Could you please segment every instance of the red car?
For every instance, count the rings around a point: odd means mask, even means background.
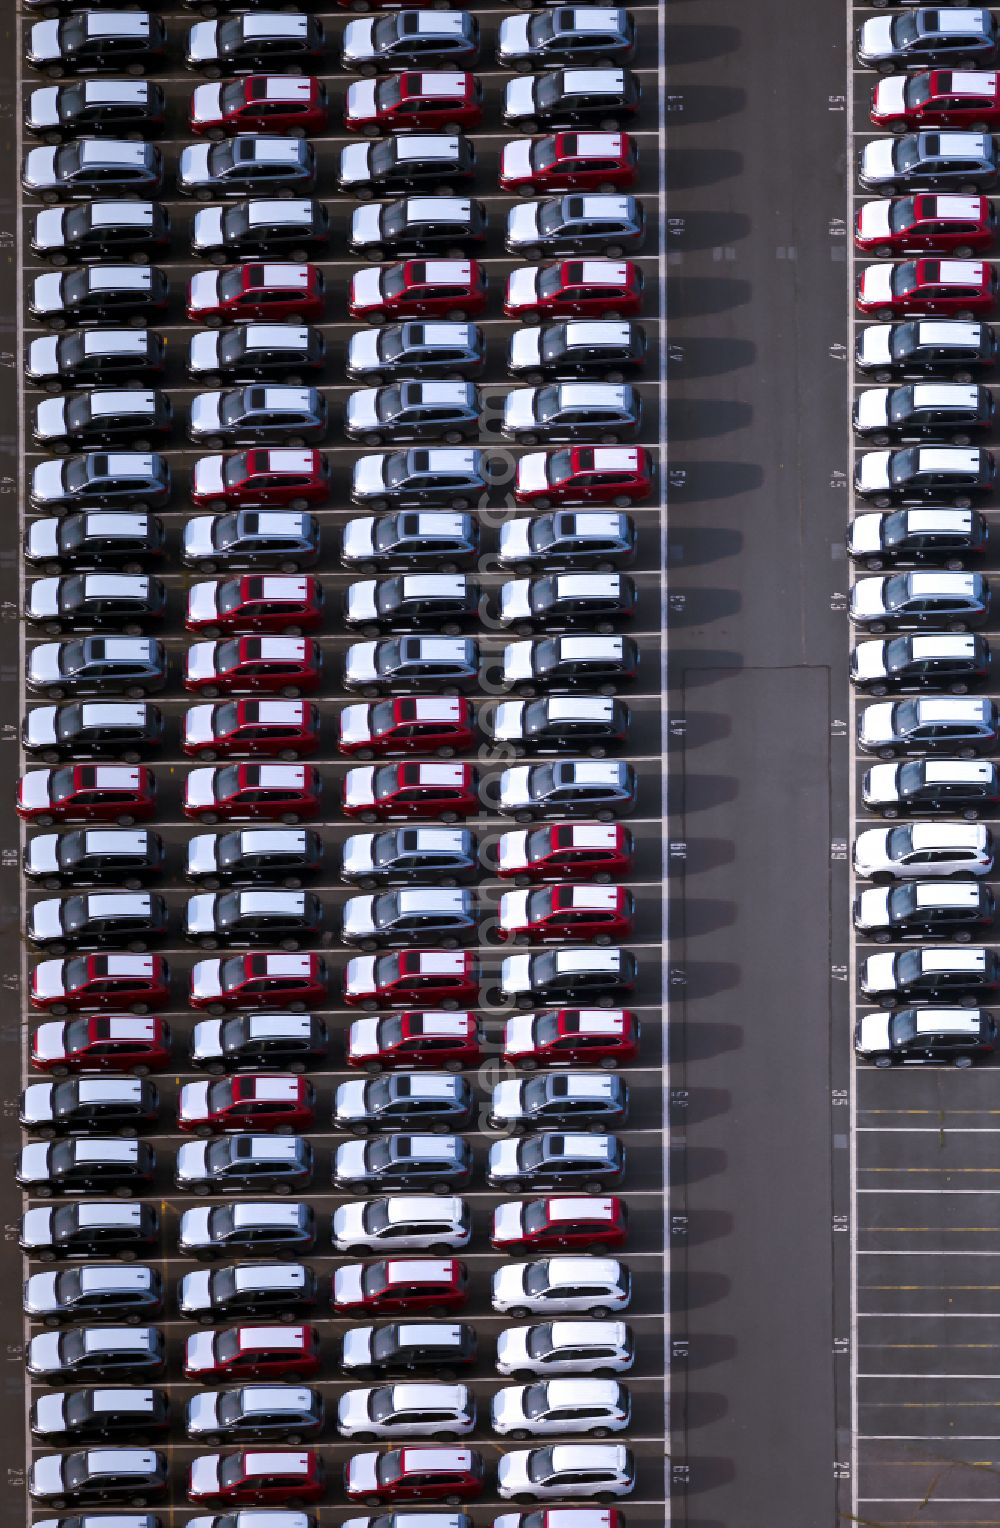
[[[506,1020],[503,1055],[505,1061],[524,1070],[531,1070],[538,1066],[577,1065],[595,1062],[608,1070],[631,1061],[638,1055],[639,1033],[638,1017],[631,1009],[609,1008],[587,1009],[565,1008],[518,1015]]]
[[[320,648],[311,638],[276,636],[252,636],[246,635],[218,641],[198,642],[187,648],[184,685],[187,690],[210,696],[223,694],[252,693],[280,694],[291,697],[314,692],[320,685],[322,661]]]
[[[192,1334],[186,1339],[183,1369],[186,1377],[204,1384],[225,1379],[307,1377],[320,1370],[320,1343],[318,1329],[312,1325],[241,1325],[216,1331],[203,1331]]]
[[[624,879],[631,873],[635,843],[628,829],[619,824],[562,823],[510,831],[501,835],[496,848],[496,874],[504,878],[515,877],[526,882],[573,879],[603,882]]]
[[[334,1272],[331,1291],[332,1306],[336,1312],[376,1315],[423,1313],[430,1315],[445,1314],[463,1307],[468,1297],[468,1276],[465,1264],[456,1258],[402,1258],[380,1260],[369,1263],[341,1263]]]
[[[639,265],[627,260],[586,259],[565,261],[543,266],[517,266],[508,277],[504,302],[505,316],[532,321],[543,318],[581,315],[606,318],[635,316],[642,308],[643,278]]]
[[[250,319],[299,322],[322,318],[325,310],[325,284],[321,271],[310,263],[253,261],[222,269],[199,271],[190,279],[186,311],[188,319],[214,327],[222,323]]]
[[[39,1025],[33,1036],[31,1047],[31,1062],[39,1070],[58,1077],[72,1073],[109,1072],[140,1075],[163,1070],[171,1064],[171,1035],[167,1023],[160,1017],[112,1017],[97,1016]]]
[[[185,711],[182,727],[182,748],[187,756],[203,759],[264,756],[292,759],[316,752],[319,745],[320,713],[315,704],[299,700],[250,701],[246,700],[194,706]]]
[[[69,822],[114,822],[126,826],[153,816],[156,808],[155,774],[149,768],[118,765],[68,765],[58,768],[33,771],[19,777],[15,810],[18,817],[39,826]]]
[[[517,463],[513,497],[518,504],[537,509],[576,504],[591,506],[610,504],[623,508],[649,496],[654,487],[655,469],[652,456],[645,447],[577,446],[555,451],[527,453]]]
[[[482,116],[483,88],[473,73],[441,70],[428,72],[407,71],[377,79],[361,79],[350,84],[346,97],[343,120],[346,130],[374,136],[382,131],[397,132],[411,128],[423,131],[441,129],[448,131],[479,126]],[[359,8],[355,0],[349,0],[353,9]]]
[[[346,1065],[371,1072],[425,1066],[454,1070],[478,1065],[482,1058],[481,1036],[476,1016],[470,1012],[440,1012],[429,1010],[415,1010],[389,1016],[354,1020],[349,1029],[346,1050]]]
[[[487,282],[482,266],[475,260],[408,260],[381,267],[369,266],[352,274],[347,310],[352,318],[363,318],[374,323],[389,319],[430,315],[460,320],[480,314],[486,306]]]
[[[312,1084],[300,1075],[273,1076],[249,1073],[221,1080],[188,1082],[181,1087],[178,1102],[178,1129],[203,1135],[243,1129],[284,1133],[309,1129],[314,1125],[316,1097]]]
[[[142,1014],[167,1005],[170,997],[169,968],[165,959],[160,955],[104,954],[45,960],[36,965],[31,974],[30,1002],[33,1007],[56,1014],[105,1010],[126,1011]]]
[[[860,312],[887,320],[897,317],[944,315],[955,317],[987,316],[993,312],[996,300],[997,281],[993,266],[984,261],[919,259],[900,263],[869,266],[862,270],[857,289],[857,307]]]
[[[469,1007],[479,1002],[479,975],[475,955],[469,951],[405,950],[381,955],[365,955],[352,958],[347,964],[343,979],[343,997],[347,1005],[374,1008],[382,1006],[407,1008],[422,1001],[444,1008]]]
[[[627,1238],[628,1214],[626,1204],[620,1197],[554,1196],[525,1201],[511,1201],[499,1204],[494,1210],[491,1243],[498,1251],[522,1251],[567,1249],[597,1253],[623,1245]]]
[[[855,225],[855,244],[860,249],[880,256],[927,251],[938,253],[953,252],[960,257],[991,248],[994,241],[996,220],[991,201],[984,196],[922,194],[880,199],[862,204],[857,213]]]
[[[368,1452],[350,1456],[344,1471],[344,1489],[348,1499],[372,1506],[397,1502],[443,1502],[454,1504],[479,1498],[485,1488],[485,1470],[482,1456],[473,1449],[429,1446],[401,1446],[382,1453]]]
[[[348,705],[341,711],[339,719],[339,749],[343,753],[363,758],[408,753],[434,753],[441,757],[449,757],[473,748],[476,744],[475,713],[471,703],[463,697],[399,697],[367,704]]]
[[[219,1014],[233,1009],[274,1009],[301,1013],[327,1000],[329,975],[325,962],[316,954],[270,952],[244,954],[198,961],[191,971],[189,1001],[192,1007]]]
[[[256,448],[228,455],[216,454],[198,458],[194,464],[190,492],[192,500],[197,506],[220,513],[228,509],[287,508],[301,511],[313,504],[325,504],[331,495],[331,473],[328,458],[316,448]]]
[[[207,824],[223,821],[280,820],[290,824],[316,817],[320,809],[321,779],[314,766],[286,764],[250,765],[244,764],[191,770],[184,783],[183,813],[190,819]]]
[[[315,1450],[296,1450],[288,1451],[250,1449],[226,1453],[198,1455],[191,1461],[187,1497],[194,1502],[214,1500],[233,1505],[273,1504],[288,1507],[321,1499],[325,1493],[326,1479],[322,1461]]]
[[[878,126],[922,128],[927,127],[981,127],[990,130],[1000,122],[1000,73],[989,71],[936,69],[908,75],[902,74],[884,77],[876,83],[870,114],[871,121]]]
[[[480,808],[477,772],[473,766],[462,764],[427,764],[407,763],[353,768],[346,773],[342,789],[342,806],[345,816],[371,821],[405,818],[431,818],[446,822],[478,812]]]
[[[630,938],[634,916],[634,899],[631,892],[619,885],[565,884],[505,892],[500,899],[496,930],[497,938],[520,943],[543,943],[581,940],[596,944],[605,944]]]
[[[437,1013],[427,1008],[417,1008],[411,1012],[390,1014],[381,1019],[355,1019],[347,1032],[347,1065],[366,1071],[390,1071],[397,1067],[443,1067],[447,1071],[458,1071],[463,1067],[478,1067],[483,1054],[478,1022],[474,1013]]]
[[[638,154],[635,140],[624,132],[575,132],[563,131],[541,137],[513,139],[506,144],[501,153],[499,184],[502,190],[528,194],[580,189],[588,189],[603,192],[632,187],[637,176]]]
[[[195,584],[189,589],[185,624],[186,630],[215,637],[225,632],[259,632],[295,635],[316,628],[322,623],[325,603],[322,585],[314,576],[295,574],[245,574],[225,580],[209,580]]]
[[[304,136],[325,131],[329,122],[329,107],[325,86],[315,77],[259,74],[227,81],[202,84],[194,90],[190,105],[190,128],[196,135],[219,139],[240,132],[289,133]]]

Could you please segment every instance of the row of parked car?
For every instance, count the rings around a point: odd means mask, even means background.
[[[998,1032],[994,1016],[974,1004],[991,1000],[997,956],[989,945],[971,943],[988,936],[995,919],[992,834],[974,819],[996,814],[1000,776],[994,758],[1000,744],[994,700],[968,692],[988,686],[992,675],[991,641],[973,630],[992,622],[991,583],[978,569],[990,552],[988,519],[970,507],[972,493],[993,493],[997,474],[993,454],[974,443],[994,430],[995,401],[986,385],[997,349],[996,332],[986,321],[995,311],[997,277],[988,260],[996,235],[996,214],[986,191],[996,183],[996,148],[990,132],[999,119],[996,20],[988,10],[916,8],[864,21],[857,37],[857,61],[885,76],[872,89],[870,121],[892,135],[865,141],[857,160],[858,183],[865,190],[888,193],[859,207],[854,229],[856,247],[886,262],[862,269],[855,294],[860,315],[875,322],[859,328],[855,359],[863,378],[885,384],[857,392],[851,419],[858,441],[883,448],[857,457],[854,488],[885,513],[859,512],[848,529],[847,550],[856,570],[847,612],[860,637],[851,654],[850,680],[860,694],[889,697],[858,709],[857,748],[884,761],[865,769],[858,794],[862,810],[884,819],[910,819],[898,826],[862,829],[854,842],[854,870],[861,883],[852,913],[858,939],[897,947],[858,959],[861,1016],[854,1036],[858,1055],[878,1065],[927,1060],[965,1064],[994,1050]]]

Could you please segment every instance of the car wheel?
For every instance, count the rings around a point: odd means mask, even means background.
[[[968,1056],[959,1056],[954,1059],[953,1066],[961,1068],[968,1068],[972,1066],[972,1058]]]

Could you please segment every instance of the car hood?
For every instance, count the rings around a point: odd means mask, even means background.
[[[368,178],[370,147],[369,143],[351,143],[342,149],[339,164],[339,178],[342,184],[353,184],[367,182]]]
[[[345,27],[342,38],[342,56],[344,60],[351,59],[363,60],[373,57],[373,35],[376,22],[375,17],[350,21]]]
[[[195,1436],[201,1433],[214,1431],[218,1424],[218,1406],[220,1398],[219,1392],[203,1391],[194,1395],[187,1404],[186,1422],[189,1435]]]
[[[184,1084],[181,1089],[178,1105],[178,1119],[186,1121],[203,1119],[207,1111],[210,1084],[206,1081],[197,1081]],[[188,917],[190,918],[191,903],[207,903],[211,905],[214,899],[212,896],[199,896],[190,899],[188,906]]]
[[[892,180],[895,176],[894,152],[895,140],[883,138],[870,141],[862,150],[860,168],[862,176],[870,182]]]
[[[212,1211],[209,1206],[197,1206],[184,1212],[181,1218],[179,1230],[179,1246],[187,1249],[203,1247],[209,1245],[209,1230]],[[205,1339],[210,1342],[210,1334],[205,1333]]]
[[[513,248],[523,244],[533,243],[538,238],[538,203],[529,202],[512,208],[508,216],[507,227],[507,242]],[[511,81],[511,85],[530,84],[528,80]]]
[[[362,372],[380,365],[379,352],[379,332],[375,329],[364,329],[351,334],[347,355],[347,368],[350,373]],[[371,300],[378,298],[378,271],[373,267],[355,273],[351,287],[351,298],[353,302]],[[361,278],[367,278],[375,276],[375,283],[368,280],[361,282]],[[368,293],[367,299],[363,294]]]
[[[885,614],[883,580],[878,577],[859,578],[851,589],[850,600],[850,611],[853,618],[857,620],[868,619],[881,616]]]
[[[365,1082],[358,1080],[353,1080],[340,1084],[335,1093],[334,1120],[355,1120],[363,1118],[365,1114]],[[374,1026],[375,1021],[370,1021]]]
[[[220,428],[222,395],[219,391],[197,393],[190,403],[190,427],[192,432],[209,432]]]
[[[548,487],[548,458],[547,453],[540,451],[529,453],[521,458],[517,466],[517,487],[524,492],[542,492]],[[529,329],[521,332],[530,333],[535,332]]]
[[[886,198],[862,204],[858,221],[858,233],[864,239],[875,239],[888,237],[891,231],[890,224],[890,203]],[[865,168],[867,174],[867,162]]]
[[[885,427],[888,421],[889,407],[889,390],[884,388],[866,389],[857,396],[855,405],[857,426],[861,429],[872,430]]]
[[[514,308],[524,305],[532,305],[536,299],[538,268],[531,266],[514,269],[508,279],[506,297],[507,305]]]
[[[542,326],[531,325],[516,330],[511,338],[509,348],[509,368],[512,372],[538,367],[540,360]],[[506,153],[519,145],[509,144],[505,150],[504,169],[507,174]]]
[[[189,590],[187,609],[188,619],[193,622],[209,622],[215,619],[218,613],[217,600],[218,583],[213,580],[192,585]],[[203,708],[193,708],[198,711]]]
[[[209,1269],[196,1269],[184,1275],[180,1283],[178,1294],[179,1309],[185,1312],[197,1312],[209,1308],[210,1285],[211,1275]]]
[[[59,868],[57,855],[60,835],[56,834],[37,835],[29,841],[28,852],[28,862],[31,869],[38,874],[55,871]]]
[[[193,251],[220,247],[222,240],[224,209],[220,206],[210,206],[199,209],[193,221],[191,242]]]
[[[856,921],[859,929],[874,929],[886,927],[888,923],[889,900],[892,890],[885,886],[876,886],[863,891],[859,895]]]
[[[896,766],[892,763],[875,765],[866,772],[863,785],[863,791],[866,802],[891,803],[898,801],[899,795],[896,780]]]
[[[522,738],[522,723],[526,702],[522,701],[507,701],[496,704],[484,721],[484,726],[496,741],[513,741]],[[504,672],[505,679],[510,679],[511,673],[508,669],[505,653]]]
[[[357,430],[379,427],[380,422],[377,407],[377,388],[366,388],[350,394],[347,400],[345,410],[345,422],[348,427]]]
[[[176,1155],[175,1174],[178,1185],[191,1180],[205,1177],[207,1154],[210,1142],[198,1140],[185,1142],[178,1149]]]
[[[57,740],[56,725],[55,726],[57,712],[55,707],[35,707],[27,713],[24,725],[25,738],[28,745],[38,747],[54,744]]]
[[[363,1277],[364,1265],[360,1263],[352,1263],[336,1268],[333,1278],[333,1292],[336,1303],[358,1304],[363,1296]]]
[[[28,351],[27,374],[34,378],[45,378],[58,376],[58,336],[43,336],[32,341]]]
[[[57,519],[51,517],[34,521],[29,525],[26,543],[26,551],[31,559],[39,560],[59,556],[59,523]]]
[[[32,991],[40,997],[51,998],[62,995],[64,991],[62,975],[62,960],[46,960],[36,965],[32,974]]]
[[[62,1058],[65,1054],[65,1046],[63,1038],[63,1025],[60,1021],[44,1023],[35,1030],[32,1042],[32,1053],[42,1060],[50,1061]],[[58,836],[52,835],[54,839]]]
[[[345,562],[359,561],[371,556],[373,549],[375,522],[369,517],[350,519],[344,527],[342,534],[341,552],[342,558]],[[381,482],[380,478],[377,486],[374,481],[370,481],[365,491],[374,492]],[[362,457],[356,465],[371,461],[371,457]],[[355,476],[355,486],[358,480]]]
[[[217,22],[207,21],[194,24],[189,31],[186,52],[186,56],[193,62],[211,62],[217,58],[218,52],[216,40],[217,32]]]
[[[374,801],[374,788],[375,770],[368,766],[348,770],[344,785],[346,798],[355,806],[371,805]]]
[[[31,584],[26,605],[27,614],[36,619],[45,619],[59,616],[59,580],[56,578],[38,579]]]
[[[530,1492],[532,1488],[527,1466],[531,1451],[527,1449],[515,1449],[500,1456],[497,1471],[497,1482],[499,1495],[508,1497]]]
[[[887,324],[875,324],[862,330],[858,340],[857,351],[859,362],[867,366],[889,365],[892,359],[890,346],[891,326]]]
[[[896,75],[883,77],[876,85],[873,100],[873,114],[880,116],[890,114],[901,114],[905,108],[906,75]]]
[[[346,683],[361,684],[379,678],[379,672],[376,660],[376,642],[365,642],[351,644],[345,653],[344,662],[344,677]]]
[[[29,913],[29,929],[33,937],[40,940],[53,940],[62,936],[61,910],[62,902],[60,898],[47,898],[33,904]],[[42,1118],[51,1118],[51,1109],[47,1108]],[[37,1087],[27,1091],[38,1093]],[[47,1089],[43,1087],[42,1091],[47,1093]]]
[[[217,1491],[219,1483],[219,1461],[222,1456],[218,1454],[195,1455],[190,1465],[190,1490],[193,1495],[213,1494]]]
[[[29,1358],[30,1367],[33,1372],[47,1372],[60,1367],[60,1333],[53,1331],[38,1334],[31,1340]],[[47,1281],[47,1287],[51,1294],[49,1299],[38,1298],[31,1287],[35,1282],[35,1278],[30,1280],[25,1303],[32,1312],[43,1312],[52,1308],[51,1296],[55,1290],[55,1273],[36,1276]]]
[[[221,967],[222,963],[220,959],[210,959],[196,962],[191,972],[191,987],[192,995],[203,998],[218,996],[221,992]]]
[[[501,585],[498,593],[499,615],[502,622],[511,623],[517,620],[529,618],[532,614],[530,600],[530,581],[526,579],[508,581]]]
[[[522,1219],[522,1204],[518,1201],[509,1201],[498,1205],[494,1212],[492,1235],[495,1240],[506,1242],[518,1239],[521,1233]]]
[[[373,1018],[366,1018],[353,1021],[350,1027],[349,1054],[355,1058],[374,1056],[378,1049],[378,1020]]]
[[[868,705],[863,711],[858,731],[859,740],[869,745],[874,745],[891,739],[893,735],[892,722],[894,703],[890,701]]]
[[[886,951],[869,956],[862,963],[860,969],[860,985],[862,992],[894,990],[896,982],[894,964],[895,957],[893,951]]]
[[[213,739],[212,723],[213,705],[205,704],[189,707],[185,713],[183,724],[183,741],[189,745],[207,744]],[[189,902],[188,913],[190,918],[191,905]]]
[[[343,876],[348,877],[370,872],[373,865],[372,852],[373,838],[370,834],[352,835],[346,840],[342,849],[341,864]],[[347,707],[344,714],[355,708]]]
[[[178,165],[178,182],[179,186],[190,185],[201,185],[211,180],[209,162],[212,144],[203,142],[186,146],[181,153]]]
[[[210,82],[196,87],[192,95],[190,110],[191,121],[199,123],[214,122],[220,120],[221,110],[222,83]]]
[[[508,142],[503,148],[501,158],[501,174],[509,179],[521,180],[530,178],[532,173],[531,156],[532,140],[523,138]]]
[[[65,1424],[65,1405],[68,1395],[64,1392],[42,1393],[34,1404],[35,1425],[41,1434],[61,1431]]]
[[[528,801],[528,784],[530,772],[529,766],[519,766],[506,769],[501,774],[499,786],[499,803],[502,808],[511,808],[523,805]]]
[[[533,1021],[531,1014],[522,1014],[514,1016],[506,1021],[505,1027],[504,1050],[512,1054],[527,1054],[534,1050]]]
[[[887,451],[874,451],[863,454],[857,466],[856,477],[858,489],[867,492],[875,492],[887,489],[890,485],[889,465],[891,453]]]
[[[502,667],[503,682],[509,684],[522,680],[532,679],[533,673],[533,644],[531,640],[508,643],[503,650]]]
[[[343,1428],[357,1429],[372,1426],[368,1413],[368,1401],[371,1393],[368,1388],[349,1390],[342,1394],[337,1405],[337,1424]]]
[[[201,1058],[207,1059],[222,1056],[222,1019],[215,1018],[198,1022],[194,1028],[192,1036],[192,1049]]]
[[[889,302],[892,298],[892,266],[888,264],[867,266],[862,272],[860,282],[860,292],[864,301],[868,303]]]
[[[523,1426],[525,1419],[523,1404],[523,1389],[519,1387],[505,1387],[494,1394],[491,1403],[491,1420],[495,1429],[504,1432]]]
[[[488,1160],[488,1174],[491,1179],[502,1177],[517,1177],[519,1173],[518,1160],[518,1142],[514,1140],[500,1140],[492,1143],[489,1149]]]
[[[875,512],[857,515],[849,527],[848,538],[849,550],[858,555],[876,553],[880,551],[880,530],[883,517]]]
[[[497,55],[499,61],[530,52],[529,35],[530,17],[514,15],[504,19],[499,30],[497,44]]]
[[[376,1489],[378,1484],[377,1475],[377,1465],[380,1455],[375,1452],[366,1452],[352,1455],[347,1466],[349,1483],[352,1494],[359,1494]]]
[[[383,472],[384,454],[370,454],[361,457],[355,462],[352,479],[352,497],[381,496],[385,491]]]
[[[891,1013],[887,1011],[876,1011],[862,1016],[858,1024],[857,1050],[864,1055],[890,1051],[890,1033]]]
[[[193,492],[206,495],[223,494],[225,489],[224,476],[225,457],[218,453],[196,459],[192,477]],[[203,331],[192,338],[192,362],[206,369],[213,369],[217,355],[218,331]]]
[[[859,643],[855,649],[852,658],[852,670],[857,679],[867,681],[881,678],[885,676],[884,650],[881,642],[876,640]]]
[[[363,1223],[364,1204],[359,1202],[339,1206],[334,1213],[332,1223],[332,1233],[335,1244],[349,1245],[366,1239]]]
[[[42,462],[33,469],[31,487],[31,500],[37,504],[43,505],[47,502],[60,502],[63,498],[63,463],[53,460]]]
[[[207,767],[202,769],[196,769],[189,772],[185,781],[184,800],[186,805],[196,807],[210,806],[214,799],[212,783],[215,771],[211,768]]]
[[[212,532],[216,517],[209,515],[201,515],[188,520],[184,527],[182,544],[184,553],[191,557],[207,557],[213,555],[214,551]]]
[[[59,313],[62,309],[61,283],[62,279],[58,272],[46,272],[36,278],[32,290],[32,306],[37,313]],[[58,213],[58,209],[50,209]]]
[[[378,306],[382,300],[381,287],[381,272],[378,267],[367,267],[354,273],[351,279],[350,292],[352,303],[358,307]],[[352,337],[350,353],[353,359],[355,352],[355,345],[359,346],[371,365],[378,362],[378,331],[372,330],[363,332]]]
[[[57,107],[59,94],[58,87],[43,87],[34,90],[31,95],[26,120],[30,124],[35,127],[51,127],[58,126],[60,122]]]
[[[535,81],[531,75],[525,75],[506,82],[503,111],[506,118],[531,116],[536,108],[534,95]]]
[[[215,643],[210,641],[192,643],[187,650],[185,671],[187,679],[193,681],[211,680],[217,677],[215,661]]]
[[[188,874],[210,874],[217,868],[216,850],[217,839],[215,834],[202,834],[194,837],[188,841],[187,866]]]
[[[36,810],[46,807],[49,803],[49,771],[45,770],[30,771],[20,777],[18,788],[18,800],[23,807]]]
[[[373,1328],[369,1327],[348,1329],[343,1336],[341,1362],[344,1367],[364,1367],[370,1363]]]
[[[356,208],[352,215],[350,239],[352,243],[359,246],[378,242],[381,237],[381,207],[375,203]]]
[[[348,899],[344,906],[342,916],[342,933],[346,939],[356,939],[371,935],[375,927],[372,916],[372,898],[368,896],[356,896]]]
[[[186,1371],[197,1373],[212,1369],[214,1362],[213,1346],[214,1334],[209,1331],[202,1331],[193,1334],[187,1338],[184,1365]],[[182,1225],[189,1213],[200,1213],[207,1216],[208,1210],[201,1210],[194,1212],[187,1212],[183,1218]]]
[[[40,439],[44,440],[64,436],[66,429],[66,412],[67,400],[63,397],[53,397],[42,400],[36,407],[34,433]]]
[[[206,330],[195,333],[190,340],[189,349],[189,368],[194,375],[199,371],[214,371],[218,364],[218,357],[220,330]],[[214,469],[218,479],[217,484],[213,491],[221,491],[223,485],[221,465],[223,458],[216,456],[205,459],[208,463],[218,464]],[[198,474],[203,462],[199,460],[195,464],[193,483],[194,488],[202,492],[206,491],[205,480]]]
[[[364,79],[352,83],[348,88],[345,106],[345,121],[364,120],[374,117],[376,109],[376,93],[377,83],[375,79]]]
[[[65,1455],[50,1454],[38,1457],[32,1462],[30,1480],[32,1493],[44,1496],[55,1494],[63,1488],[62,1468]]]
[[[55,162],[58,148],[47,146],[31,149],[25,157],[22,177],[26,187],[48,187],[53,185],[55,180]]]
[[[866,58],[873,58],[890,55],[894,52],[892,34],[892,17],[872,17],[861,25],[859,36],[859,52]]]
[[[345,597],[345,617],[350,622],[358,623],[376,619],[378,614],[375,595],[377,586],[375,580],[367,580],[349,585]],[[343,735],[343,712],[342,714],[341,731]],[[358,708],[346,708],[349,710]]]
[[[21,1244],[28,1249],[52,1246],[51,1230],[54,1207],[36,1207],[26,1211],[22,1218],[21,1227]]]
[[[219,271],[202,271],[194,274],[189,283],[188,305],[193,310],[214,309],[217,301],[219,277]]]
[[[24,1090],[21,1112],[23,1118],[34,1123],[50,1122],[53,1117],[52,1106],[52,1089],[48,1083],[33,1083]],[[58,899],[48,899],[43,903],[36,904],[32,914],[37,914],[40,908],[48,908],[51,913],[53,906],[58,914]]]
[[[361,1140],[344,1142],[336,1150],[334,1160],[334,1181],[355,1181],[364,1180],[367,1175],[365,1159],[365,1142]]]

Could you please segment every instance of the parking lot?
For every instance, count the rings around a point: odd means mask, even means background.
[[[182,783],[189,764],[179,748],[179,721],[190,699],[179,686],[180,663],[187,644],[181,622],[191,574],[181,570],[176,554],[181,529],[191,510],[186,493],[189,470],[201,451],[186,444],[182,433],[194,387],[185,374],[186,342],[193,329],[182,312],[187,282],[198,263],[189,256],[189,229],[197,204],[175,195],[172,179],[181,145],[190,140],[185,110],[196,79],[179,65],[181,39],[196,16],[165,5],[173,62],[154,76],[167,92],[169,117],[162,146],[168,177],[163,199],[173,223],[170,250],[159,263],[170,283],[170,309],[157,328],[168,344],[167,387],[177,422],[167,451],[176,487],[164,517],[171,553],[164,576],[170,602],[164,633],[173,675],[160,703],[168,726],[165,748],[153,761],[159,789],[155,827],[165,839],[168,858],[162,888],[170,909],[171,932],[161,949],[171,964],[174,995],[167,1015],[174,1034],[176,1071],[157,1079],[162,1103],[161,1124],[150,1140],[158,1155],[158,1179],[151,1197],[163,1218],[159,1265],[166,1282],[167,1385],[174,1419],[168,1445],[170,1488],[163,1519],[180,1526],[194,1510],[184,1494],[188,1465],[203,1448],[184,1437],[183,1406],[197,1387],[181,1377],[180,1356],[191,1325],[176,1317],[176,1284],[194,1264],[176,1254],[177,1218],[196,1200],[173,1189],[171,1168],[179,1137],[171,1131],[179,1088],[192,1074],[184,1066],[195,1015],[184,1003],[189,971],[200,953],[181,937],[181,915],[191,889],[182,876],[183,851],[195,827],[180,814]],[[664,1349],[666,1326],[664,1288],[660,838],[661,784],[661,510],[655,501],[637,508],[640,680],[629,700],[634,719],[627,757],[634,760],[641,784],[631,825],[639,845],[633,887],[638,905],[634,944],[641,968],[635,1003],[644,1029],[640,1063],[623,1071],[634,1098],[630,1123],[623,1136],[630,1159],[624,1191],[633,1211],[633,1229],[626,1255],[636,1285],[631,1315],[641,1354],[630,1383],[635,1415],[629,1439],[639,1467],[628,1519],[634,1525],[664,1522]],[[335,555],[341,526],[353,511],[347,506],[350,469],[362,450],[344,441],[341,410],[352,387],[342,376],[347,337],[360,326],[346,317],[346,283],[359,262],[343,256],[352,202],[332,190],[339,152],[352,138],[339,129],[339,112],[349,78],[331,66],[323,74],[333,106],[331,131],[315,141],[319,165],[318,195],[329,206],[333,228],[328,258],[317,260],[326,278],[328,299],[323,331],[327,360],[322,382],[332,425],[322,446],[334,469],[330,507],[317,510],[324,540],[317,572],[326,591],[328,618],[319,635],[326,673],[318,700],[326,742],[316,761],[324,781],[324,805],[317,823],[332,867],[342,840],[356,828],[336,808],[341,780],[350,764],[332,749],[336,715],[350,695],[341,688],[341,658],[349,639],[336,618],[341,590],[351,581]],[[481,385],[485,402],[483,446],[498,446],[495,400],[508,390],[503,357],[513,325],[499,316],[504,280],[516,262],[502,252],[503,221],[514,198],[495,191],[500,147],[512,134],[502,130],[498,108],[508,73],[493,66],[493,46],[502,8],[475,8],[482,30],[483,126],[471,135],[479,158],[474,194],[482,198],[491,226],[484,264],[491,294],[483,322],[488,358]],[[646,204],[651,233],[640,259],[646,278],[645,325],[652,349],[643,385],[645,417],[642,440],[655,446],[663,432],[659,397],[661,298],[658,216],[662,136],[657,107],[658,14],[655,6],[636,5],[644,102],[636,127],[641,169],[638,191]],[[476,1524],[490,1522],[498,1507],[494,1466],[501,1447],[489,1429],[489,1398],[500,1385],[491,1360],[496,1338],[506,1321],[490,1309],[488,1276],[502,1259],[490,1250],[487,1236],[493,1205],[503,1196],[484,1189],[483,1165],[490,1134],[482,1127],[471,1136],[476,1165],[467,1198],[475,1227],[469,1252],[470,1298],[465,1312],[479,1334],[481,1357],[470,1381],[481,1419],[471,1443],[485,1455],[488,1485],[484,1495],[470,1510]],[[314,1265],[325,1293],[338,1260],[330,1253],[330,1215],[345,1198],[328,1189],[331,1155],[338,1138],[327,1128],[333,1090],[346,1075],[342,1043],[352,1012],[339,1004],[340,979],[350,952],[327,934],[322,946],[332,974],[330,1005],[319,1008],[333,1039],[328,1064],[313,1077],[317,1093],[316,1174],[305,1199],[316,1209],[319,1231]],[[493,558],[498,526],[509,511],[508,478],[501,471],[489,504],[479,505],[484,555],[476,575],[487,592],[502,580]],[[349,1381],[337,1370],[334,1354],[348,1323],[332,1318],[321,1304],[318,1319],[326,1356],[317,1384],[330,1417]],[[357,1447],[336,1436],[330,1422],[318,1446],[331,1477],[323,1518],[338,1522],[346,1513],[339,1470]],[[511,824],[488,806],[490,789],[507,759],[484,748],[477,755],[485,809],[467,823],[485,843]],[[487,1060],[472,1081],[480,1102],[506,1070],[498,1056],[505,1011],[483,1009]],[[331,931],[349,889],[328,871],[317,886]],[[494,941],[477,950],[485,983],[497,972],[502,952]],[[478,635],[485,663],[500,653],[503,635],[485,626]],[[350,13],[318,11],[332,45]],[[498,884],[485,879],[479,889],[485,916],[495,904]],[[19,346],[36,336],[21,303]],[[29,388],[23,393],[22,429],[40,395]],[[39,269],[26,254],[23,279],[27,286]],[[22,95],[39,82],[25,70],[19,78]],[[28,443],[24,460],[26,477],[38,458]],[[26,204],[21,215],[25,233],[36,208]],[[22,952],[22,991],[32,953]]]

